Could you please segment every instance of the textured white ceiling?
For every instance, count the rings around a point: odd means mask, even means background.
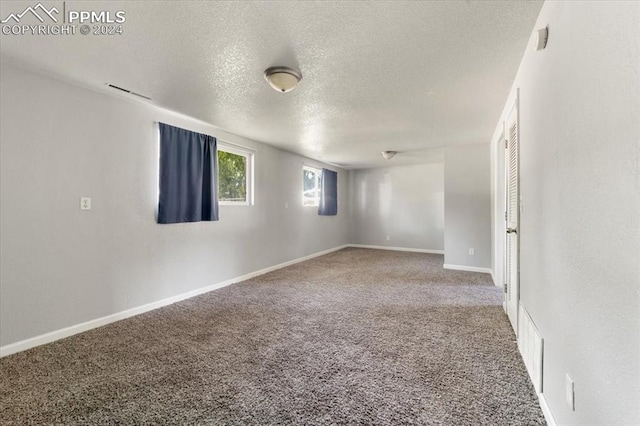
[[[356,2],[246,2],[130,1],[124,2],[66,1],[66,9],[126,11],[123,35],[103,36],[0,36],[1,58],[98,88],[109,82],[152,97],[156,104],[197,118],[234,133],[314,158],[353,168],[429,161],[436,156],[430,149],[455,144],[486,143],[491,136],[540,9],[542,1]],[[298,68],[304,76],[298,88],[288,94],[279,93],[270,88],[261,74],[266,68],[277,64]],[[1,18],[38,2],[1,2]],[[390,163],[378,154],[383,150],[401,151]],[[61,6],[62,2],[44,1],[45,6]]]

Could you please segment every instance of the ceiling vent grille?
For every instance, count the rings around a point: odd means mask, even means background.
[[[111,88],[128,94],[136,96],[142,98],[146,100],[152,100],[152,98],[148,96],[134,92],[130,90],[121,87],[108,83],[106,85]]]

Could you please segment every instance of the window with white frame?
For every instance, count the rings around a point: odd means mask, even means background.
[[[243,148],[222,143],[218,143],[218,196],[219,204],[224,205],[253,205],[253,151]]]
[[[303,166],[303,187],[302,198],[303,206],[319,206],[322,175],[322,170],[309,166]]]

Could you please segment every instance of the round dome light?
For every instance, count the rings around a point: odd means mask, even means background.
[[[288,92],[294,89],[299,83],[302,78],[302,76],[300,72],[287,67],[278,66],[269,68],[264,72],[264,77],[274,90],[281,92]]]

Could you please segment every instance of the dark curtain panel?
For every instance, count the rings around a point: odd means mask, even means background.
[[[160,187],[158,217],[158,223],[171,223],[205,221],[218,221],[217,170],[217,143],[216,138],[208,135],[202,134],[160,123]]]
[[[337,172],[322,168],[322,173],[321,194],[318,212],[319,215],[337,215]]]

